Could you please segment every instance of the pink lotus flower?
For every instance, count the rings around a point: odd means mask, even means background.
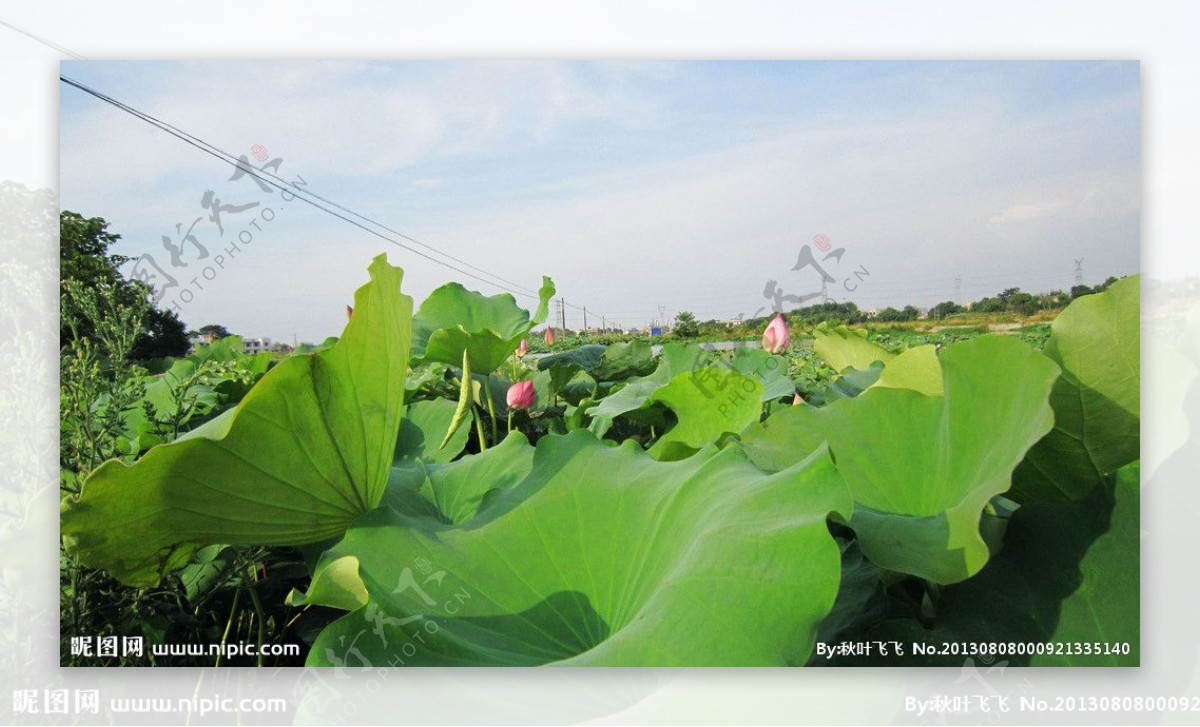
[[[527,344],[526,339],[523,338],[520,343],[519,347],[516,349],[515,354],[517,358],[522,358],[526,355],[527,351]]]
[[[526,380],[519,381],[511,385],[507,392],[506,399],[509,408],[528,409],[533,405],[535,392],[532,381]]]
[[[548,346],[553,345],[555,338],[554,331],[552,327],[547,327],[545,331],[544,338],[545,342]]]
[[[349,305],[346,305],[346,315],[348,320],[352,317],[353,311],[353,307]]]
[[[778,354],[787,350],[790,345],[790,333],[782,314],[778,314],[765,329],[762,340],[762,348],[772,354]]]

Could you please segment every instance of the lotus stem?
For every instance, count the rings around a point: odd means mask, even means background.
[[[498,431],[497,422],[497,418],[494,404],[491,384],[493,380],[490,373],[485,376],[485,393],[493,436],[497,437]]]

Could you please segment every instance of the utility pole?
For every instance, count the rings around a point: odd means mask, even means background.
[[[583,308],[583,329],[586,334],[588,329],[587,322],[587,314],[586,305]]]
[[[1082,265],[1084,258],[1080,258],[1078,259],[1074,259],[1075,267],[1075,285],[1083,285],[1083,272]]]
[[[565,298],[560,298],[559,301],[560,318],[561,330],[566,331],[565,314]]]
[[[602,332],[608,331],[607,330],[606,321],[606,317],[602,315]]]

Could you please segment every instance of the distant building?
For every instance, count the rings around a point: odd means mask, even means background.
[[[199,346],[214,343],[215,337],[210,333],[205,334],[197,333],[193,333],[188,338],[189,344],[188,353],[194,353]]]
[[[861,311],[869,318],[873,318],[877,316],[879,312],[879,309],[875,307],[869,307]]]
[[[269,338],[243,338],[243,351],[248,355],[253,355],[272,350],[272,340]]]

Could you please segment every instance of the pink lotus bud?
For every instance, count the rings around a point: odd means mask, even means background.
[[[529,409],[532,405],[534,401],[534,389],[533,382],[528,380],[519,381],[511,385],[507,392],[506,399],[508,407],[522,409]]]
[[[790,333],[782,314],[778,314],[765,329],[762,340],[762,348],[772,354],[778,354],[787,350],[790,345]]]
[[[552,327],[547,327],[545,331],[544,338],[545,342],[548,346],[553,345],[555,338],[554,331]]]
[[[792,406],[797,406],[801,405],[805,403],[798,392],[794,396],[792,403]]]
[[[346,315],[348,320],[352,317],[353,311],[353,307],[349,305],[346,305]]]
[[[526,339],[523,338],[520,343],[519,347],[516,349],[515,354],[517,358],[522,358],[526,355],[527,351],[527,344]]]

